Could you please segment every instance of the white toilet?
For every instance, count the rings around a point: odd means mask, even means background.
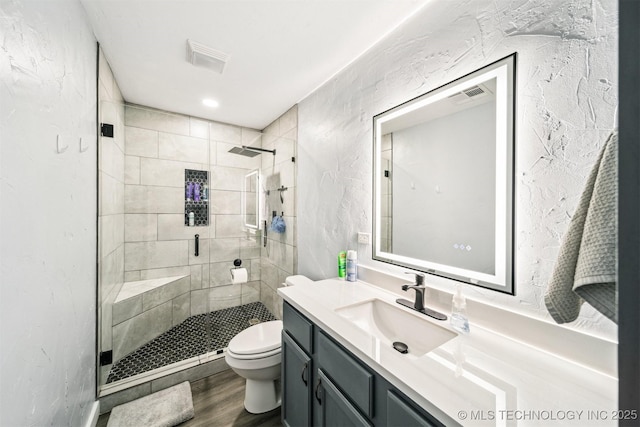
[[[280,406],[281,402],[275,381],[280,378],[281,370],[281,333],[283,326],[282,321],[275,320],[254,325],[244,330],[234,337],[229,343],[225,357],[227,364],[239,375],[246,379],[246,385],[244,405],[246,410],[251,413],[257,414],[270,411]]]

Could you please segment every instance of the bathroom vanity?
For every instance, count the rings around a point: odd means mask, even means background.
[[[283,424],[290,426],[330,426],[343,425],[366,426],[378,425],[383,426],[438,426],[442,425],[376,372],[339,344],[320,328],[286,302],[283,309],[284,325],[282,336],[283,376]]]
[[[470,335],[460,335],[445,322],[435,320],[394,303],[398,294],[362,281],[354,283],[330,279],[278,289],[284,300],[282,417],[284,425],[429,426],[440,425],[501,426],[558,425],[595,426],[616,425],[617,401],[617,380],[611,376],[550,353],[544,350],[473,324]],[[394,349],[391,341],[396,335],[409,346],[407,354]]]

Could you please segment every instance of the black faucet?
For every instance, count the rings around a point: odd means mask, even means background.
[[[410,289],[414,289],[416,293],[414,302],[400,298],[395,301],[402,305],[439,320],[446,320],[447,316],[443,314],[425,307],[424,304],[426,285],[424,283],[425,275],[422,273],[405,272],[405,274],[415,274],[415,284],[406,284],[402,286],[402,291],[407,291]]]
[[[415,289],[415,301],[413,305],[413,308],[418,311],[422,311],[424,309],[424,305],[425,291],[426,287],[424,284],[424,280],[425,276],[423,273],[419,273],[405,272],[405,274],[415,274],[415,284],[406,284],[402,286],[402,291],[408,291],[408,289]]]

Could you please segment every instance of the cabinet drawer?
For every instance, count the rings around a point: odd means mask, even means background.
[[[283,327],[296,342],[309,354],[313,354],[313,323],[297,311],[286,302],[283,307]]]
[[[373,374],[360,365],[353,357],[327,337],[324,333],[320,332],[317,338],[317,343],[318,367],[323,369],[330,378],[355,405],[369,418],[373,418],[373,396],[374,378]]]

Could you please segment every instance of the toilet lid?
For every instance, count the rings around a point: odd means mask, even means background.
[[[236,354],[242,355],[262,353],[276,349],[281,346],[281,333],[283,326],[280,320],[259,323],[244,330],[231,339],[228,346],[228,350]]]

